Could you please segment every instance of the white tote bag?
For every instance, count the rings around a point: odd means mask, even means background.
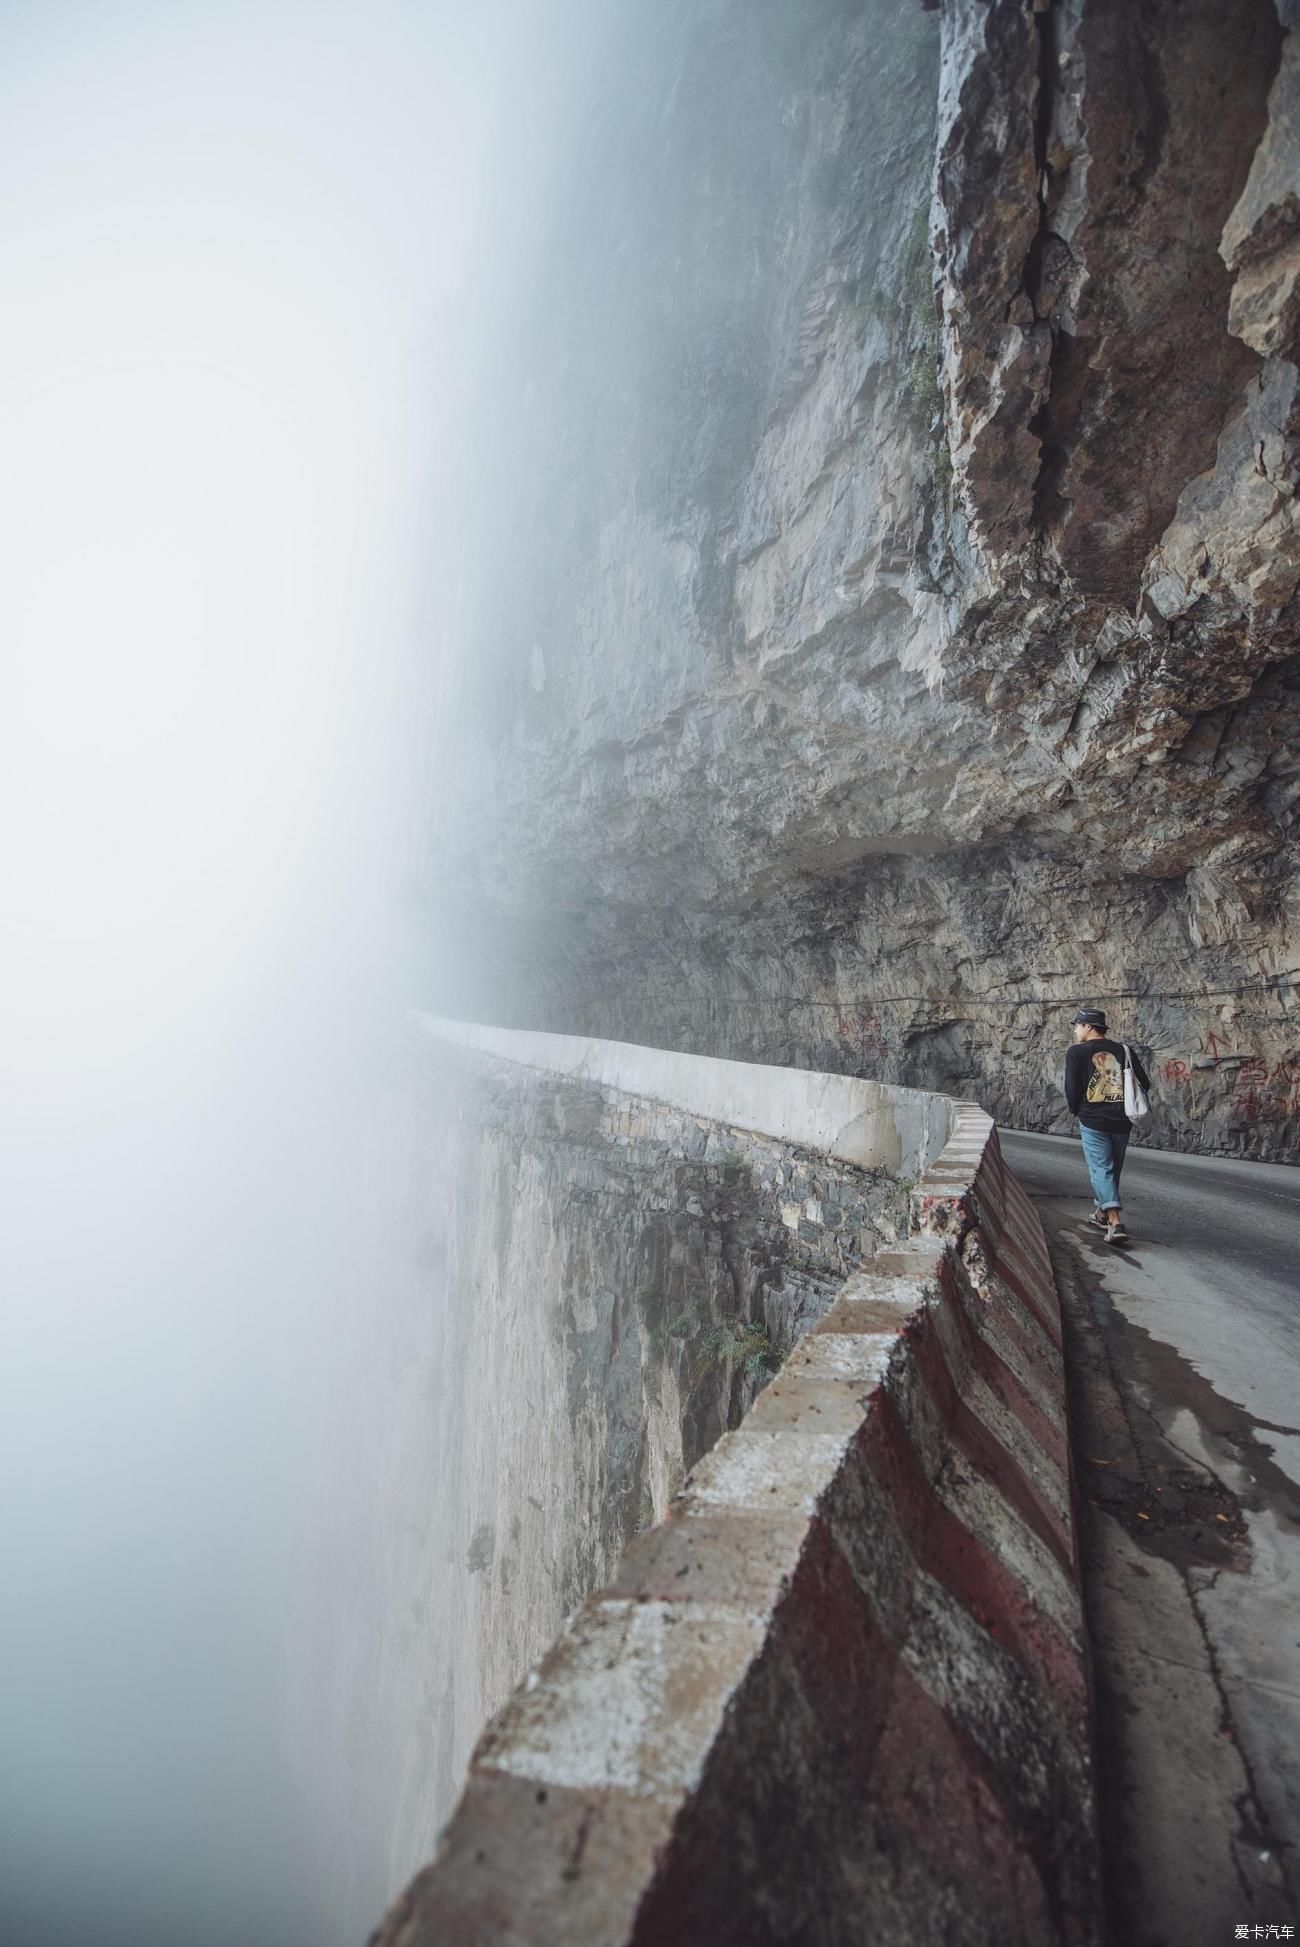
[[[1125,1059],[1123,1074],[1124,1112],[1132,1120],[1141,1119],[1149,1113],[1149,1100],[1147,1094],[1138,1081],[1132,1062],[1131,1049],[1123,1043]]]

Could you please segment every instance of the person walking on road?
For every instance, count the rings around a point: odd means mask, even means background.
[[[1128,1060],[1143,1091],[1149,1088],[1148,1076],[1132,1050],[1108,1037],[1105,1012],[1081,1008],[1074,1018],[1074,1044],[1067,1051],[1064,1082],[1065,1097],[1070,1113],[1078,1117],[1084,1154],[1096,1205],[1091,1221],[1106,1234],[1107,1243],[1120,1244],[1129,1241],[1123,1221],[1119,1184],[1132,1124],[1125,1110],[1124,1067]]]

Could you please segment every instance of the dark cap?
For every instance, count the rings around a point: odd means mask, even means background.
[[[1088,1026],[1104,1031],[1107,1024],[1105,1012],[1098,1010],[1080,1008],[1073,1018],[1073,1024]]]

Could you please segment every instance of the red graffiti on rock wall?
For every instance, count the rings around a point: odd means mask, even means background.
[[[1169,1087],[1186,1085],[1191,1079],[1189,1064],[1181,1059],[1168,1059],[1162,1064],[1160,1072],[1162,1082]]]
[[[1288,1089],[1284,1088],[1278,1090],[1269,1098],[1274,1107],[1274,1113],[1280,1120],[1300,1115],[1300,1082]]]
[[[836,1014],[835,1031],[843,1056],[850,1062],[863,1064],[883,1056],[885,1049],[884,1033],[880,1019],[874,1012],[864,1009],[839,1009]]]
[[[1266,1087],[1269,1080],[1268,1063],[1261,1057],[1250,1057],[1242,1062],[1236,1071],[1233,1086],[1234,1094],[1240,1097],[1254,1095],[1262,1087]]]
[[[1236,1078],[1233,1093],[1233,1109],[1242,1120],[1253,1123],[1262,1119],[1282,1122],[1300,1115],[1300,1080],[1292,1060],[1279,1064],[1270,1071],[1264,1060],[1253,1060],[1243,1065]]]

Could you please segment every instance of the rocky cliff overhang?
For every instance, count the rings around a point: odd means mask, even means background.
[[[809,1061],[972,1094],[1012,1120],[1050,1122],[1065,1008],[1107,1001],[1161,1062],[1160,1130],[1180,1142],[1288,1154],[1300,1130],[1293,1034],[1300,550],[1295,508],[1300,49],[1288,0],[1184,0],[1129,9],[1095,0],[947,0],[942,9],[711,0],[704,7],[631,8],[513,298],[474,322],[479,377],[463,389],[461,442],[480,462],[438,516],[447,543],[443,741],[429,842],[440,912],[468,913],[491,950],[450,1006],[480,1005],[485,983],[511,1018],[765,1059]]]

